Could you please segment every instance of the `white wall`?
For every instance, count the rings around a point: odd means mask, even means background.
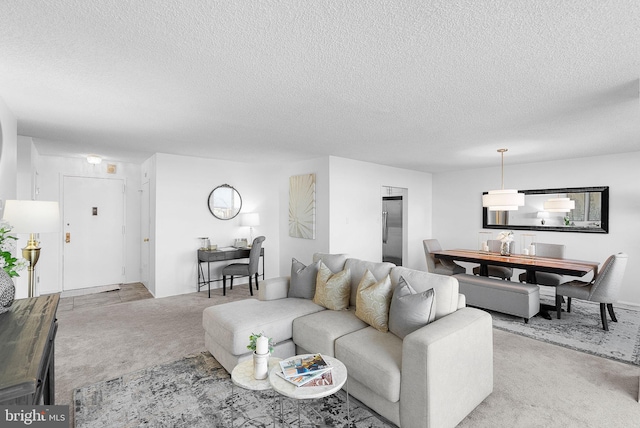
[[[16,194],[17,149],[17,120],[4,102],[0,97],[0,219],[2,216],[2,210],[4,206],[4,201],[8,199],[15,199]]]
[[[254,228],[254,236],[264,235],[266,278],[279,276],[279,200],[278,169],[271,166],[162,154],[155,154],[155,186],[155,205],[152,209],[155,220],[152,246],[155,252],[154,280],[155,296],[159,297],[196,292],[197,272],[197,250],[201,244],[198,237],[207,236],[212,243],[220,247],[232,245],[236,237],[249,238],[249,228],[240,226],[240,216],[230,220],[219,220],[209,212],[207,201],[210,192],[219,185],[228,184],[236,188],[244,201],[241,212],[258,212],[260,216],[260,226]],[[219,263],[212,270],[212,276],[217,276],[226,263]]]
[[[522,233],[535,233],[538,241],[551,243],[566,244],[566,258],[603,262],[609,255],[619,252],[627,252],[629,259],[620,298],[622,302],[640,305],[640,289],[635,280],[640,274],[640,185],[640,152],[520,165],[505,166],[505,188],[530,189],[573,187],[610,186],[609,234],[562,232],[515,231],[517,241]],[[481,198],[482,192],[498,188],[500,183],[500,167],[434,174],[434,203],[433,238],[439,239],[443,248],[475,248],[478,244],[478,234],[482,229],[482,209]],[[495,235],[500,231],[487,229]],[[521,248],[518,241],[515,248]]]
[[[140,165],[125,163],[104,161],[99,165],[91,165],[85,159],[51,156],[38,156],[35,168],[36,172],[35,183],[38,200],[59,201],[62,220],[63,214],[63,207],[62,180],[63,176],[69,176],[111,178],[123,179],[126,183],[125,202],[125,283],[138,282],[140,277],[140,175]],[[38,289],[41,294],[53,293],[62,291],[62,283],[63,249],[64,241],[62,232],[55,234],[44,234],[40,235],[41,245],[41,255],[37,267]],[[108,163],[116,165],[116,174],[110,174],[105,171]],[[96,247],[86,249],[99,255],[99,242]]]
[[[381,187],[386,186],[404,188],[408,189],[408,220],[406,225],[408,234],[408,253],[404,262],[406,267],[422,270],[427,270],[422,241],[430,235],[432,224],[431,202],[432,198],[432,174],[402,169],[336,157],[330,157],[330,253],[346,253],[353,257],[374,261],[382,261],[382,237],[381,218],[382,208]]]

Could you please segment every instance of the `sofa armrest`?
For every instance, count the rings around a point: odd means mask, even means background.
[[[466,307],[466,297],[464,294],[460,293],[459,292],[458,299],[458,308],[456,309],[460,309]]]
[[[492,320],[488,313],[474,308],[462,308],[406,336],[403,341],[401,397],[400,402],[400,420],[402,428],[421,427],[454,427],[493,391],[493,353]]]
[[[290,277],[277,277],[275,278],[271,278],[263,281],[259,283],[258,299],[262,301],[275,300],[279,299],[286,298],[288,293]]]

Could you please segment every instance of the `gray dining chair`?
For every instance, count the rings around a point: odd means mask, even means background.
[[[443,275],[452,275],[462,273],[466,273],[466,268],[457,264],[452,261],[439,259],[435,258],[432,252],[437,251],[441,251],[442,247],[437,239],[425,239],[423,243],[425,253],[428,272]]]
[[[591,282],[586,282],[577,280],[565,283],[556,287],[556,304],[557,318],[561,319],[562,303],[562,296],[567,297],[567,312],[571,312],[571,299],[573,298],[600,303],[600,312],[603,329],[608,332],[607,316],[605,308],[607,309],[613,322],[617,322],[613,307],[613,303],[617,301],[628,259],[628,255],[624,253],[618,253],[609,257]]]
[[[561,259],[564,258],[565,246],[560,244],[534,243],[536,256]],[[566,277],[563,275],[545,272],[536,272],[535,274],[536,284],[548,286],[557,286],[567,281]],[[527,282],[527,273],[525,272],[519,275],[519,282]]]
[[[263,241],[267,238],[260,236],[254,239],[252,245],[249,256],[249,263],[235,263],[228,265],[222,269],[223,283],[223,295],[226,295],[226,277],[230,275],[230,289],[233,290],[233,280],[234,276],[249,276],[249,285],[250,295],[253,296],[252,278],[255,278],[256,290],[259,290],[258,275],[259,260]]]
[[[505,280],[510,280],[513,275],[513,269],[508,267],[498,266],[492,265],[488,265],[488,276],[498,278]],[[490,252],[500,253],[501,241],[499,240],[488,240],[487,243]],[[480,266],[477,266],[472,269],[473,275],[480,275]],[[512,255],[514,251],[514,243],[513,241],[509,243],[509,250]]]

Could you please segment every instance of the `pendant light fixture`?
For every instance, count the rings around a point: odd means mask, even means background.
[[[517,211],[519,206],[524,206],[524,194],[514,189],[504,189],[504,153],[509,149],[499,149],[497,150],[501,155],[501,190],[492,190],[490,191],[482,197],[483,207],[487,207],[491,211]]]
[[[550,212],[556,212],[565,213],[569,212],[575,208],[575,201],[567,197],[563,198],[559,197],[557,198],[551,198],[544,202],[543,206],[545,211]]]

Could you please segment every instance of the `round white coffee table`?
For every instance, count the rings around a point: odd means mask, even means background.
[[[261,380],[255,379],[253,375],[253,360],[252,358],[236,365],[231,374],[231,378],[233,386],[238,386],[244,389],[255,391],[262,391],[272,389],[270,382],[269,377]],[[279,362],[282,358],[270,357],[269,360],[269,373],[275,368],[279,371],[280,367]],[[275,398],[274,394],[273,423],[275,427],[276,420],[275,413],[276,413]],[[231,426],[233,427],[235,418],[234,415],[233,406],[232,406],[231,419],[232,417]],[[235,396],[235,391],[232,387],[232,396]]]
[[[322,398],[333,394],[340,390],[347,381],[347,368],[342,362],[333,357],[322,355],[322,358],[332,367],[331,372],[333,381],[333,385],[323,386],[313,386],[307,387],[294,385],[282,378],[277,373],[282,371],[278,368],[271,370],[268,378],[273,389],[275,391],[282,396],[298,400],[298,424],[300,427],[300,400],[309,400]],[[346,394],[347,398],[347,420],[350,420],[348,382],[347,384]],[[294,357],[304,357],[314,354],[302,354]],[[281,403],[281,421],[283,419],[282,401]]]

